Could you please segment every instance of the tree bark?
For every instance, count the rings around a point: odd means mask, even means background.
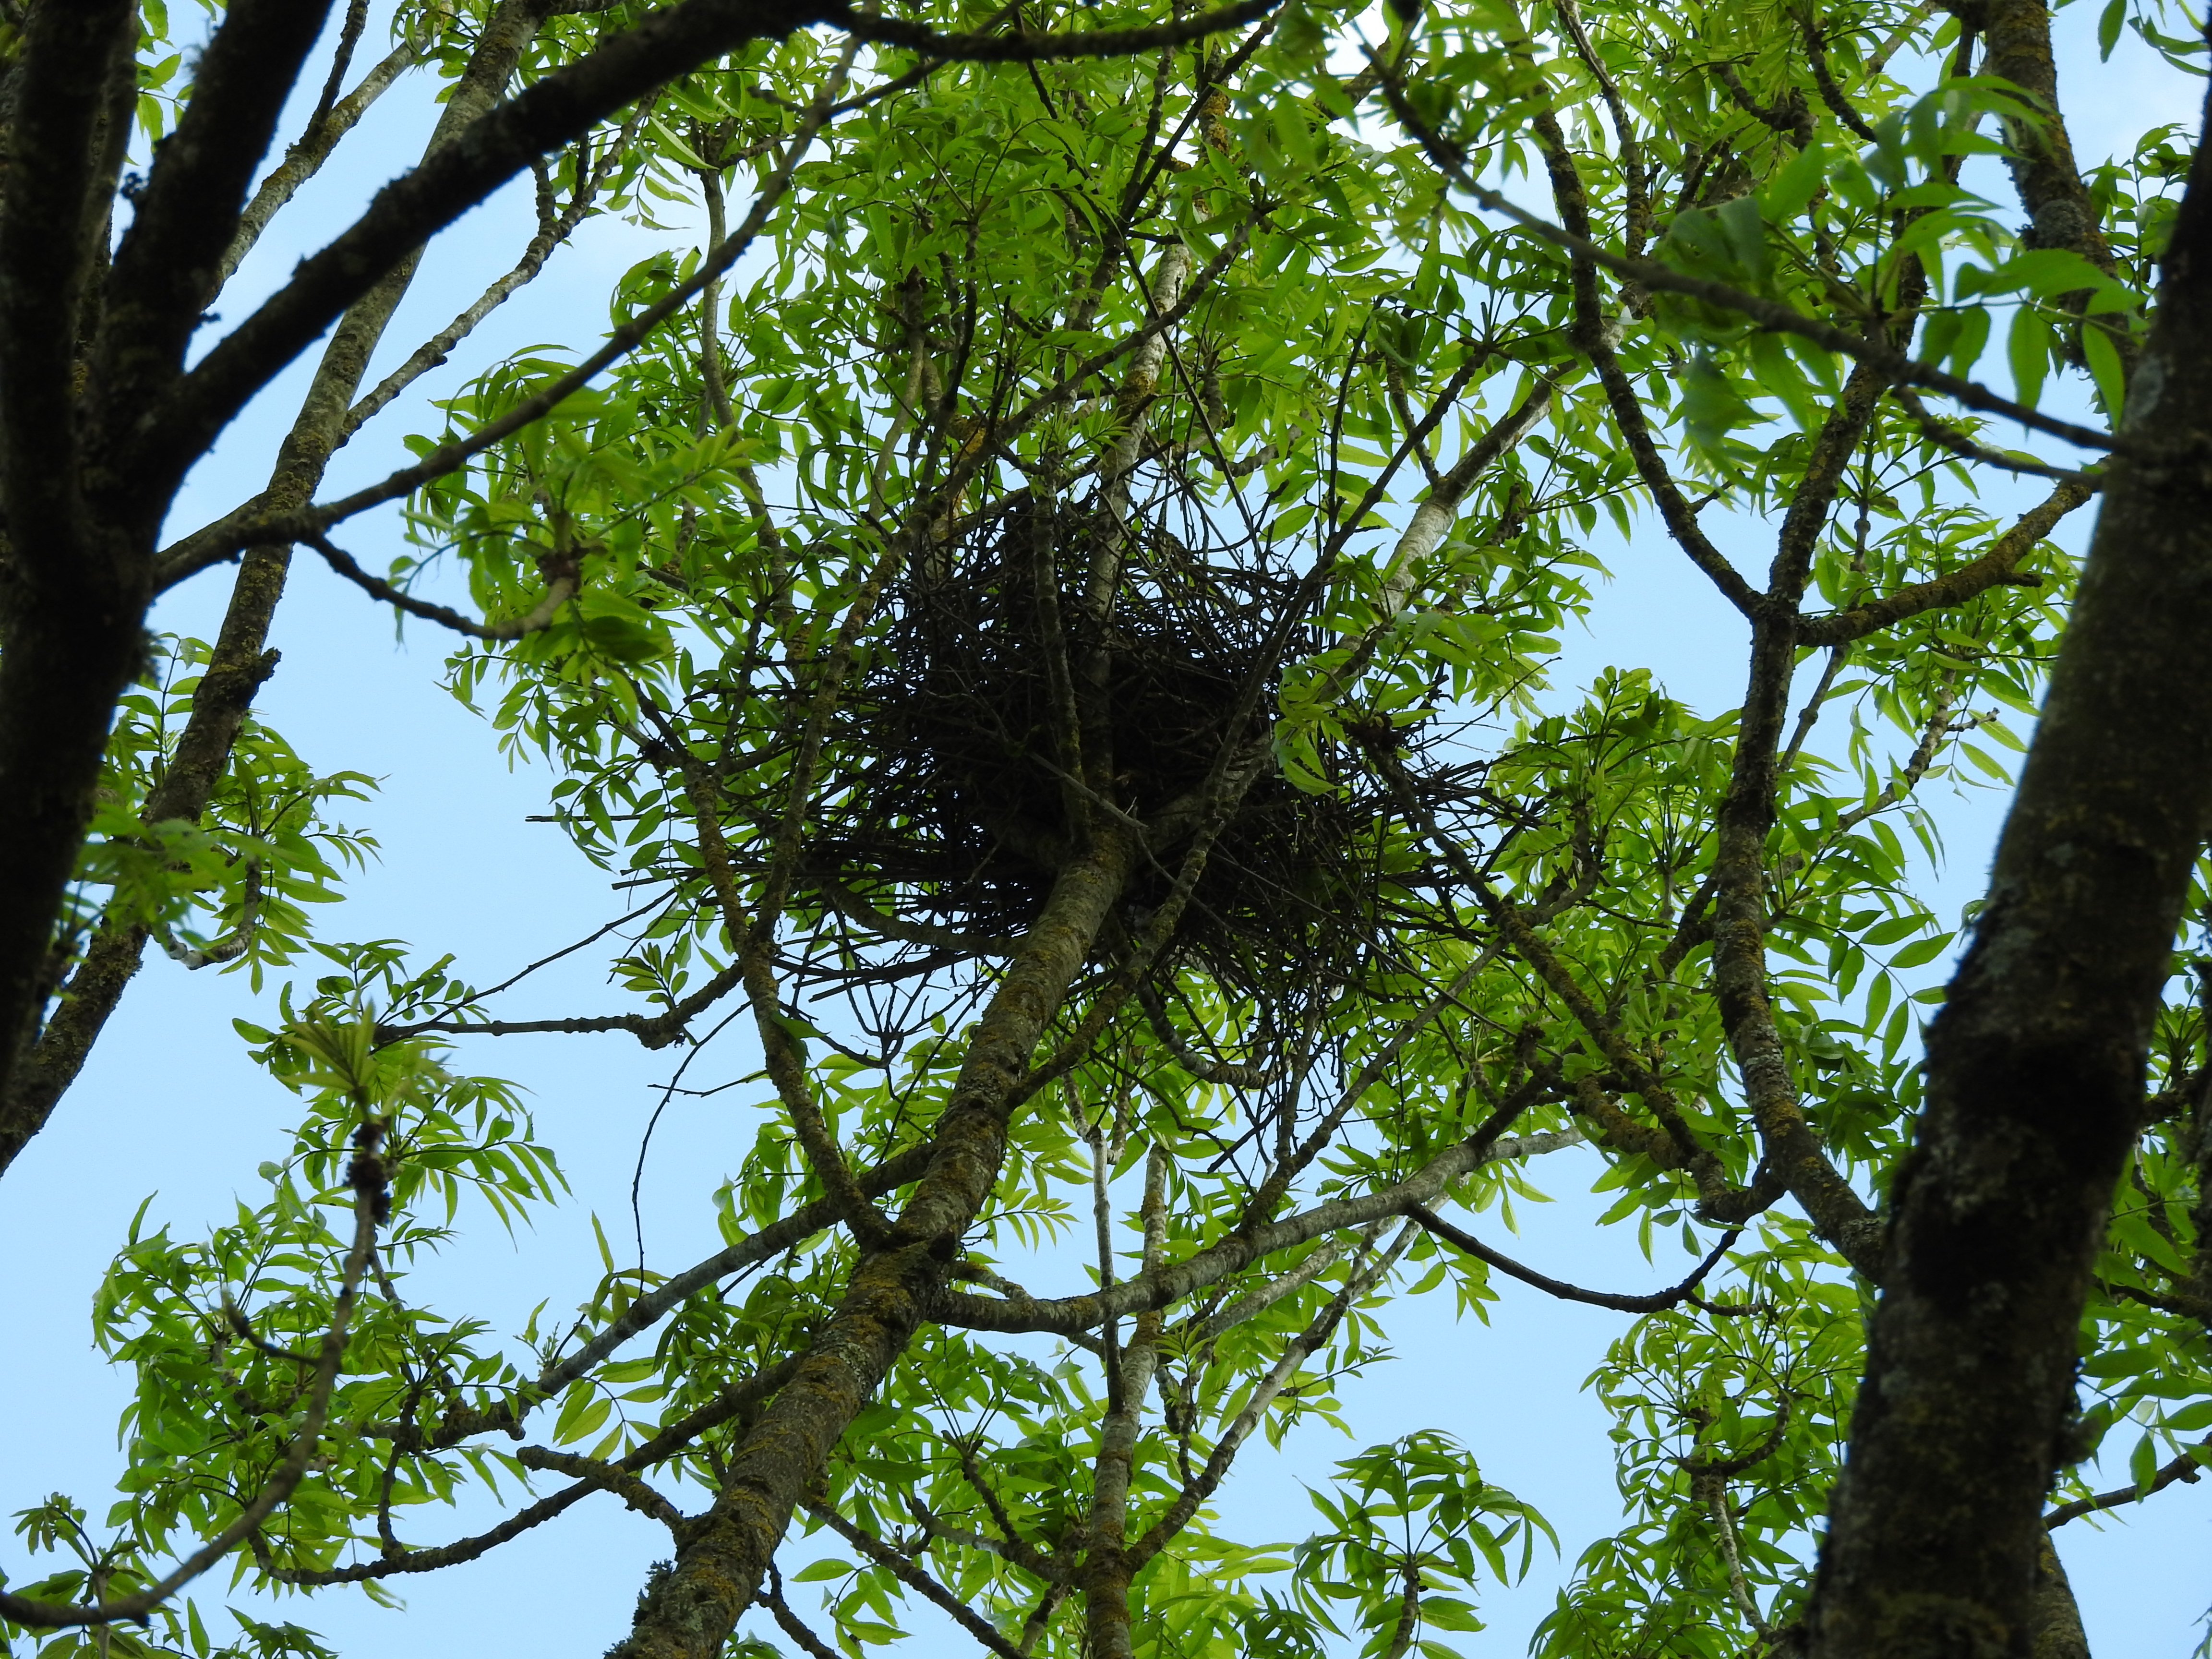
[[[198,821],[220,783],[255,696],[276,665],[266,642],[288,577],[292,547],[280,543],[246,551],[210,662],[193,696],[191,714],[163,781],[150,793],[142,814],[144,822]],[[34,1005],[21,1052],[0,1080],[0,1174],[40,1130],[82,1068],[138,967],[150,933],[139,919],[111,913],[98,927],[47,1026],[40,1030]],[[384,331],[410,284],[421,255],[418,248],[351,308],[336,328],[275,463],[269,485],[257,500],[262,511],[295,510],[310,501],[332,454],[344,440],[349,411]],[[467,68],[448,94],[425,152],[434,154],[499,101],[551,0],[504,0],[483,23]]]
[[[2091,1659],[2089,1648],[2069,1582],[2047,1531],[2039,1553],[2035,1580],[2031,1647],[2032,1659]]]
[[[52,930],[83,842],[115,703],[143,659],[143,620],[153,591],[154,537],[179,482],[232,417],[300,351],[412,258],[415,249],[527,164],[661,83],[752,39],[785,34],[813,17],[778,0],[690,0],[660,9],[478,118],[416,168],[380,191],[368,212],[187,373],[182,354],[243,210],[243,193],[322,9],[261,3],[233,10],[208,46],[192,106],[197,141],[165,149],[118,258],[88,385],[79,387],[76,355],[88,273],[114,182],[88,165],[113,45],[135,40],[136,10],[114,0],[82,0],[32,11],[15,77],[0,216],[0,497],[6,545],[0,564],[0,1091],[3,1091],[52,987]]]
[[[1928,1105],[1893,1186],[1886,1279],[1808,1625],[1816,1659],[2027,1659],[2035,1641],[2041,1506],[2056,1468],[2069,1459],[2078,1323],[2114,1190],[2140,1127],[2145,1056],[2193,866],[2212,818],[2212,687],[2203,665],[2212,628],[2212,157],[2199,150],[2166,260],[2158,316],[2141,360],[2081,588],[1996,860],[1986,906],[1928,1042]]]
[[[112,179],[98,179],[94,141],[115,52],[136,27],[132,8],[106,0],[78,6],[40,6],[21,44],[4,198],[0,196],[0,498],[7,548],[0,566],[0,851],[6,858],[0,892],[0,1068],[4,1066],[50,986],[49,948],[57,911],[89,819],[110,714],[137,658],[147,580],[114,538],[97,534],[75,486],[82,441],[75,382],[95,226],[105,225]]]
[[[1984,34],[1986,48],[1982,73],[2009,82],[2025,91],[2047,118],[2040,122],[2008,120],[2003,125],[2013,149],[2007,162],[2032,223],[2024,240],[2032,247],[2064,249],[2080,252],[2108,275],[2114,270],[2113,256],[2102,231],[2095,202],[2081,176],[2059,100],[2057,62],[2045,0],[1980,0],[1980,3],[1953,9]]]
[[[827,1319],[795,1376],[732,1454],[714,1505],[686,1527],[672,1571],[654,1576],[640,1601],[632,1631],[607,1659],[714,1659],[754,1595],[799,1501],[820,1480],[838,1441],[903,1352],[945,1285],[964,1233],[992,1191],[1005,1155],[1011,1103],[1041,1037],[1121,893],[1137,849],[1118,828],[1101,831],[1091,854],[1064,867],[1038,921],[977,1026],[933,1139],[930,1167],[896,1223],[891,1247],[861,1257],[838,1309]]]

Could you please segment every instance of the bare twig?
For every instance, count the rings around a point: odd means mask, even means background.
[[[1006,1659],[1024,1659],[1018,1650],[914,1560],[893,1549],[849,1521],[830,1504],[810,1501],[805,1506],[808,1513],[945,1613],[987,1650]]]
[[[2136,1503],[2176,1483],[2192,1484],[2199,1480],[2205,1462],[2198,1453],[2212,1449],[2212,1439],[2185,1450],[2177,1457],[2159,1468],[2148,1484],[2130,1486],[2060,1505],[2045,1514],[2042,1524],[2050,1531],[2081,1516]]]
[[[574,597],[579,585],[574,553],[560,562],[567,567],[554,573],[539,603],[524,616],[501,623],[480,623],[450,608],[417,599],[390,583],[369,574],[355,560],[319,532],[311,532],[300,538],[319,553],[333,571],[371,595],[408,614],[434,623],[468,637],[489,641],[510,641],[550,627],[563,605]]]
[[[1530,1269],[1490,1249],[1472,1235],[1439,1218],[1424,1206],[1408,1206],[1405,1213],[1425,1229],[1492,1267],[1560,1299],[1630,1313],[1646,1313],[1669,1310],[1690,1299],[1696,1288],[1741,1237],[1741,1230],[1729,1229],[1683,1281],[1664,1291],[1641,1294],[1609,1293],[1583,1289]]]

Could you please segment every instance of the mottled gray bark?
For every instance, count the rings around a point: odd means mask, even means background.
[[[2080,594],[1996,858],[1986,908],[1928,1041],[1928,1107],[1893,1188],[1884,1288],[1809,1620],[1810,1652],[1822,1659],[2026,1659],[2034,1650],[2041,1507],[2055,1469],[2069,1458],[2077,1328],[2114,1188],[2139,1127],[2145,1054],[2192,867],[2212,818],[2212,684],[2203,666],[2212,629],[2212,162],[2199,153],[2166,258],[2158,317],[2142,356]]]

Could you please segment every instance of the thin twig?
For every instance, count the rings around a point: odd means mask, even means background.
[[[1664,1311],[1685,1302],[1741,1235],[1739,1229],[1729,1229],[1682,1282],[1668,1289],[1645,1294],[1608,1293],[1580,1288],[1530,1269],[1490,1249],[1474,1236],[1437,1217],[1423,1205],[1408,1206],[1404,1213],[1427,1231],[1486,1264],[1559,1299],[1632,1313]]]
[[[539,603],[524,616],[501,623],[477,623],[454,610],[416,598],[387,581],[369,574],[357,562],[319,532],[309,532],[299,539],[319,552],[334,572],[374,597],[411,616],[432,622],[471,638],[490,641],[512,641],[550,626],[561,607],[574,596],[579,586],[572,554],[567,562],[569,568],[553,577]]]
[[[2136,1503],[2176,1483],[2191,1484],[2199,1480],[2204,1463],[2198,1453],[2212,1449],[2212,1439],[2190,1449],[2157,1470],[2147,1485],[2131,1485],[2066,1504],[2048,1511],[2042,1519],[2046,1530],[2052,1530],[2080,1516]]]

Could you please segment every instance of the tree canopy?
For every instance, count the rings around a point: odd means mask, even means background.
[[[93,1300],[96,1339],[135,1377],[121,1501],[104,1529],[64,1498],[26,1510],[0,1613],[21,1652],[271,1656],[314,1645],[293,1625],[210,1630],[212,1586],[385,1595],[611,1496],[669,1530],[624,1659],[879,1649],[923,1606],[998,1656],[1453,1655],[1491,1587],[1562,1542],[1577,1565],[1534,1645],[1553,1656],[2087,1654],[2050,1529],[2154,1494],[2212,1462],[2212,1148],[2206,1109],[2212,724],[2195,664],[2209,617],[2206,238],[2195,133],[2159,126],[2115,162],[2076,161],[2042,3],[1449,3],[872,7],[466,0],[400,6],[379,56],[367,7],[246,0],[172,20],[155,0],[9,0],[0,179],[0,1168],[49,1121],[148,955],[283,985],[278,1017],[240,1030],[300,1118],[234,1213],[204,1233],[135,1229]],[[255,711],[272,620],[302,556],[453,648],[445,672],[498,750],[547,764],[561,829],[608,880],[609,1005],[546,1010],[526,975],[485,987],[436,939],[344,943],[311,925],[369,846],[370,781],[304,759]],[[563,1201],[566,1182],[497,1047],[519,1033],[756,1056],[702,1261],[605,1261],[514,1339],[410,1287],[413,1270]],[[1484,1425],[1443,1417],[1322,1469],[1310,1536],[1238,1536],[1215,1507],[1242,1455],[1340,1409],[1416,1296],[1479,1316],[1509,1278],[1620,1316],[1593,1387],[1614,1419],[1626,1524],[1610,1537],[1556,1539],[1541,1493],[1484,1480]],[[1693,710],[1632,661],[1571,684],[1555,665],[1620,548],[1723,599],[1745,688],[1732,710]],[[602,339],[499,362],[467,357],[471,332],[599,214],[699,226],[698,246],[627,270]],[[404,76],[443,88],[420,159],[268,295],[227,293],[253,241]],[[1511,1208],[1570,1146],[1594,1146],[1607,1218],[1681,1269],[1651,1295],[1569,1285],[1504,1252]],[[427,240],[526,173],[537,228],[509,271],[431,339],[385,340]],[[198,527],[167,522],[187,471],[301,352],[313,370],[262,490]],[[1928,901],[1938,783],[2019,784],[1990,893],[1964,935]],[[331,497],[329,458],[437,370],[442,426],[393,446],[382,483]],[[2112,0],[2101,21],[2203,73],[2179,9]],[[147,633],[160,594],[229,584],[211,641]],[[457,1536],[443,1504],[466,1492],[506,1504],[499,1525]],[[2086,580],[2053,534],[2099,514]],[[2132,1484],[2091,1489],[2100,1449]]]

